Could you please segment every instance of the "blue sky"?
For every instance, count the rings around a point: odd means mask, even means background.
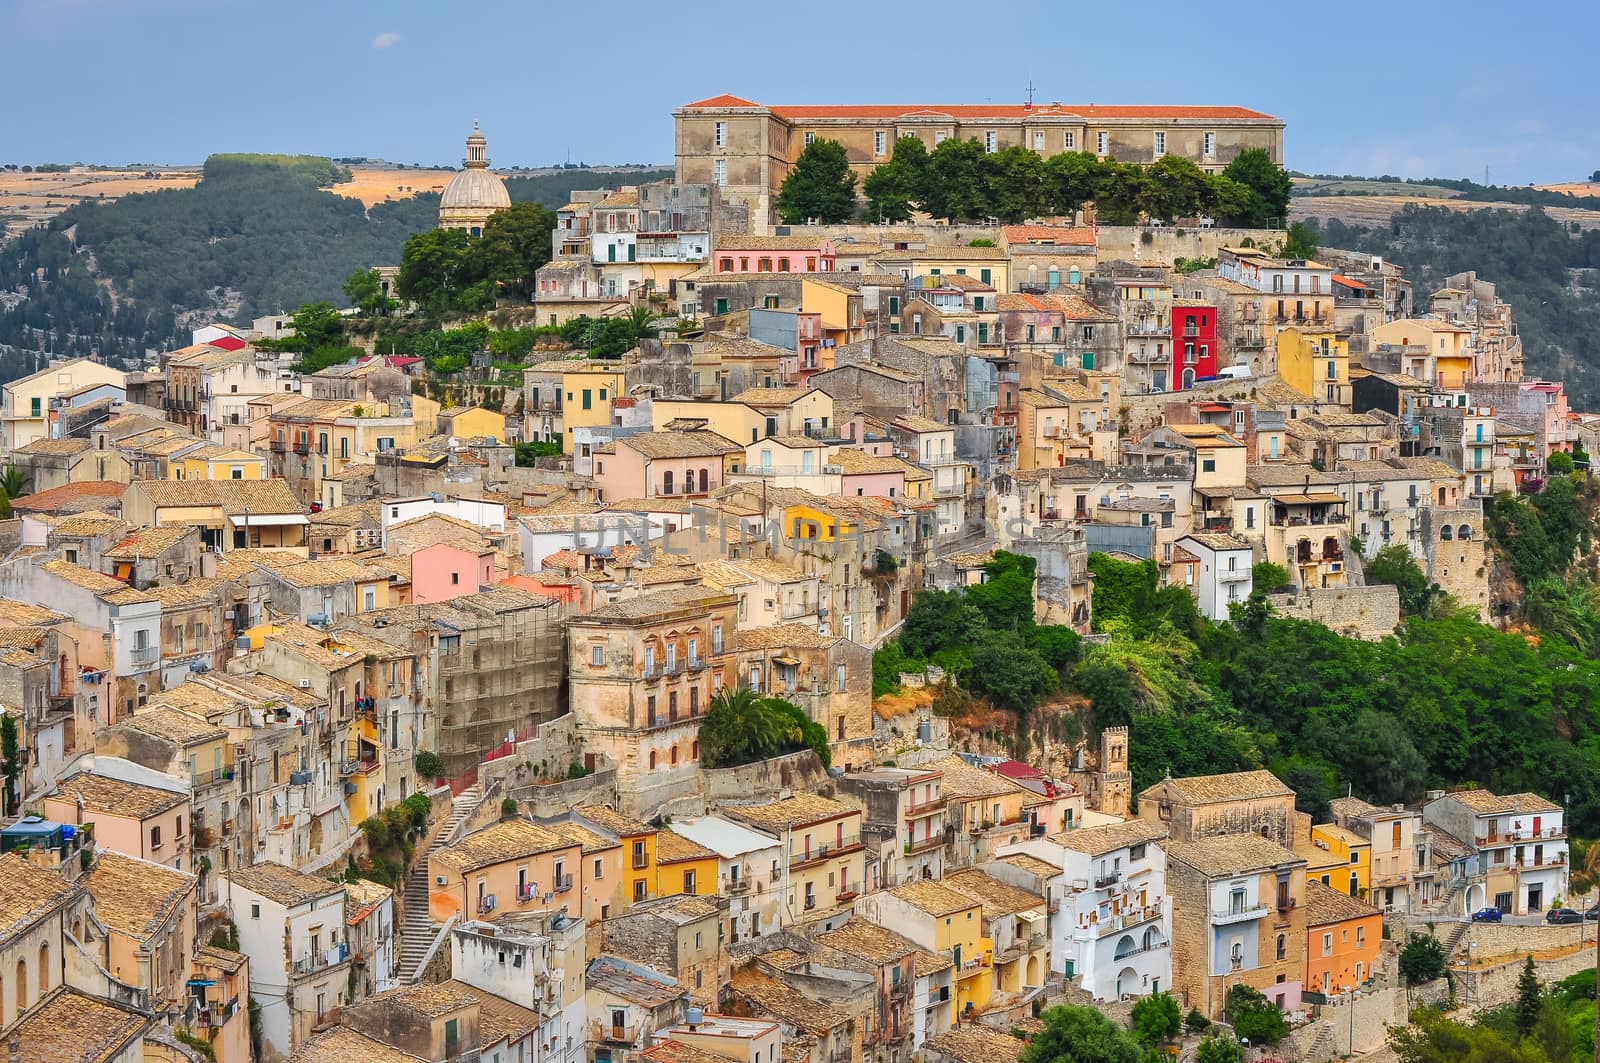
[[[0,112],[0,161],[197,162],[210,152],[252,150],[383,157],[402,162],[455,163],[474,115],[481,119],[496,165],[672,160],[671,110],[682,102],[727,92],[770,103],[1022,101],[1031,76],[1039,100],[1069,103],[1232,104],[1260,109],[1285,118],[1287,165],[1312,172],[1468,177],[1513,183],[1581,179],[1600,167],[1600,5],[1573,0],[1398,2],[1376,5],[1140,2],[1061,5],[929,0],[913,4],[811,0],[765,5],[753,2],[557,4],[549,0],[453,0],[0,0],[0,63],[8,93]]]

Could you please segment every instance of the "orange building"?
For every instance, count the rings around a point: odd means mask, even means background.
[[[1352,990],[1372,978],[1382,940],[1382,914],[1378,909],[1313,880],[1307,883],[1305,895],[1307,935],[1306,964],[1304,991],[1331,995]]]

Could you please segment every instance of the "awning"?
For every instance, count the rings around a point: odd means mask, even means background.
[[[1034,908],[1018,913],[1017,918],[1026,922],[1035,922],[1044,919],[1045,914]]]
[[[300,514],[241,514],[233,514],[229,519],[232,524],[241,528],[247,525],[254,527],[305,525],[310,524],[307,516]]]
[[[1271,496],[1274,502],[1292,505],[1301,505],[1342,503],[1346,501],[1342,496],[1335,493],[1314,493],[1310,494],[1287,494]]]
[[[783,655],[778,655],[771,658],[775,663],[787,666],[798,666],[802,662],[793,656]]]

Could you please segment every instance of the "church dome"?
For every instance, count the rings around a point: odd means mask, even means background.
[[[485,139],[475,120],[473,129],[466,142],[467,154],[463,161],[464,169],[451,179],[440,198],[440,226],[466,229],[476,235],[492,213],[511,207],[510,197],[501,178],[489,171]]]

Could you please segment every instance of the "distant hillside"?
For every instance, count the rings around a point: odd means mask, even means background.
[[[49,350],[58,355],[95,355],[112,362],[139,358],[145,349],[168,349],[185,344],[192,319],[200,316],[242,321],[321,299],[340,301],[342,282],[354,270],[380,263],[398,263],[406,238],[435,224],[439,196],[429,193],[371,205],[326,190],[349,180],[349,172],[326,159],[288,156],[214,155],[196,186],[131,195],[106,203],[83,202],[0,246],[0,352]],[[507,180],[513,200],[533,200],[554,208],[566,203],[571,191],[670,176],[670,171],[601,172],[576,170]],[[14,358],[0,362],[0,376],[13,379],[21,362]]]
[[[1497,285],[1500,297],[1510,302],[1525,348],[1528,374],[1564,379],[1574,409],[1600,409],[1600,230],[1575,231],[1575,224],[1551,217],[1542,208],[1462,210],[1444,206],[1407,205],[1382,226],[1354,226],[1335,219],[1319,224],[1324,244],[1379,254],[1399,265],[1414,284],[1418,303],[1425,306],[1428,294],[1443,286],[1447,275],[1470,270]]]

